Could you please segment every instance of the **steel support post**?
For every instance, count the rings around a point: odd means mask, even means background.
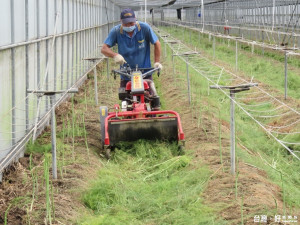
[[[53,73],[54,79],[54,90],[58,89],[57,88],[57,41],[56,39],[54,43],[53,56],[53,60],[54,60],[53,64],[53,68],[54,74]],[[55,14],[54,19],[54,23],[55,25],[56,21],[57,16],[56,16],[58,12],[57,11],[57,0],[55,0],[54,3],[54,10]]]
[[[75,41],[74,33],[71,35],[72,39],[72,46],[71,44],[72,51],[71,56],[72,54],[71,61],[71,83],[73,86],[74,82],[74,73],[76,74],[74,70],[74,57],[76,60],[76,55],[74,50],[75,46],[74,41],[75,43],[74,39]],[[74,22],[75,24],[75,13],[74,2],[72,2],[72,31],[76,30],[75,29]]]
[[[235,69],[237,72],[238,68],[238,43],[236,40],[236,64]]]
[[[36,9],[37,7],[36,14],[36,26],[37,38],[40,38],[40,12],[39,14],[40,10],[39,3],[41,1],[37,0],[36,1]],[[41,83],[40,82],[41,78],[39,77],[41,76],[40,71],[40,42],[38,42],[37,45],[37,53],[36,51],[37,55],[37,85],[40,86]],[[39,104],[37,101],[37,105]],[[41,88],[43,88],[44,87],[39,87]]]
[[[65,59],[64,54],[64,38],[66,37],[62,36],[61,39],[61,47],[60,45],[61,49],[61,70],[60,74],[61,73],[60,77],[61,81],[61,87],[58,89],[63,89],[64,85],[64,79],[65,81],[64,72],[64,57]],[[62,30],[64,26],[64,1],[61,1],[61,15],[62,19],[61,22]]]
[[[203,32],[205,28],[204,25],[204,0],[201,0],[201,10],[202,24],[202,32]]]
[[[273,0],[272,16],[272,32],[274,30],[275,18],[275,7],[276,3],[275,0]]]
[[[190,105],[191,103],[191,94],[190,85],[189,70],[188,63],[188,59],[187,57],[186,64],[187,78],[188,91],[189,103]]]
[[[25,38],[26,42],[28,41],[29,37],[29,15],[28,4],[28,0],[25,0]],[[25,45],[25,59],[26,67],[25,71],[26,75],[26,91],[29,87],[29,52],[28,54],[29,49],[28,45]],[[26,131],[30,130],[29,129],[29,100],[27,92],[25,94],[26,98],[25,102],[26,114]]]
[[[12,126],[12,136],[11,145],[13,146],[16,142],[16,108],[15,110],[16,102],[16,83],[15,64],[16,66],[15,59],[15,48],[11,48],[11,81],[12,93],[11,91],[12,97]],[[14,7],[15,3],[14,0],[11,0],[10,3],[11,23],[11,43],[15,43],[15,22]]]
[[[164,41],[164,58],[168,57],[167,56],[167,52],[166,47],[166,44],[167,46],[166,41]]]
[[[175,79],[175,70],[174,57],[174,52],[172,49],[172,59],[173,71],[173,75]],[[176,86],[176,81],[175,84]]]
[[[229,89],[230,93],[230,138],[231,148],[230,146],[231,167],[230,171],[233,176],[235,173],[235,100],[234,102],[235,97],[235,93],[246,91],[250,90],[251,87],[258,86],[258,84],[256,83],[248,83],[250,84],[245,84],[234,86],[225,86],[213,85],[209,87],[212,89]]]
[[[50,35],[49,34],[49,4],[48,0],[46,0],[46,36]],[[49,62],[49,39],[47,39],[46,42],[46,68]],[[45,74],[46,78],[45,85],[46,85],[45,89],[48,90],[49,88],[49,71]],[[48,112],[49,108],[49,102],[47,98],[46,99],[46,109]]]
[[[57,179],[57,167],[56,150],[56,125],[55,112],[54,99],[55,95],[51,95],[50,98],[50,104],[52,108],[51,117],[51,136],[52,154],[52,171],[53,179]]]
[[[264,32],[262,30],[262,41],[263,45],[262,49],[262,53],[264,56]]]
[[[147,0],[145,0],[145,4],[144,2],[145,6],[144,10],[145,16],[145,23],[147,23],[147,17],[146,19],[147,15]]]
[[[287,66],[288,54],[286,50],[285,52],[285,100],[287,99],[287,95],[288,83],[287,70],[288,64]]]
[[[82,31],[78,34],[80,34],[79,41],[79,59],[83,58],[83,31]],[[79,8],[79,15],[82,15],[83,9],[82,11],[82,7],[83,3],[81,2],[80,1]],[[79,27],[82,28],[83,26],[83,18],[82,16],[78,16],[80,17],[80,23]],[[83,66],[83,63],[81,62],[80,61],[79,74],[81,74]]]
[[[51,137],[52,155],[52,169],[53,179],[57,179],[57,169],[56,150],[56,130],[55,111],[55,96],[56,94],[69,93],[77,93],[78,91],[77,87],[72,89],[56,91],[51,91],[45,90],[47,91],[39,90],[27,90],[27,93],[42,94],[46,95],[44,96],[49,96],[50,100],[51,112]]]
[[[252,43],[252,47],[251,50],[253,56],[254,53],[254,43]]]
[[[215,43],[216,45],[215,40],[215,36],[213,36],[213,58],[215,58]]]
[[[95,96],[95,104],[98,105],[98,95],[97,80],[97,65],[95,65],[94,70],[94,82]]]
[[[109,81],[109,58],[107,56],[107,61],[106,59],[107,65],[107,78]]]
[[[230,133],[231,147],[230,155],[231,159],[231,170],[230,170],[232,175],[236,174],[235,173],[235,114],[235,102],[234,104],[235,93],[232,91],[230,91],[230,98],[231,96],[230,103],[230,117],[231,115],[230,122],[230,129],[231,135]]]
[[[70,85],[70,58],[69,60],[70,56],[70,37],[68,34],[66,37],[67,39],[67,43],[66,41],[67,47],[67,68],[66,66],[67,70],[66,72],[67,76],[67,88],[72,86],[72,84]],[[67,7],[66,13],[67,17],[68,18],[66,22],[67,28],[67,33],[69,30],[69,13],[70,15],[69,8],[69,1],[68,1],[65,6]],[[65,19],[63,18],[62,18],[63,20]],[[64,28],[63,31],[64,33]]]
[[[154,25],[154,9],[152,9],[152,25]]]

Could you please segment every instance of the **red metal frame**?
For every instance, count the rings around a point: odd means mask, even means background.
[[[105,137],[104,144],[109,147],[110,143],[108,131],[108,123],[111,118],[118,117],[128,117],[131,119],[125,118],[127,119],[116,120],[116,121],[120,122],[121,121],[125,121],[144,120],[151,120],[154,118],[152,117],[148,117],[146,116],[155,115],[162,115],[169,114],[174,115],[173,117],[169,117],[165,116],[161,117],[155,117],[155,119],[156,119],[177,118],[178,128],[178,140],[180,141],[184,141],[184,135],[183,131],[179,114],[177,112],[169,110],[164,110],[166,111],[142,111],[136,112],[132,111],[118,112],[112,112],[106,117],[105,122]],[[113,121],[115,121],[114,120],[110,120]]]
[[[144,97],[144,94],[135,94],[134,96],[140,97],[140,102],[134,103],[132,105],[133,110],[131,111],[120,111],[120,107],[117,103],[114,107],[116,111],[108,113],[108,115],[105,119],[105,138],[104,143],[105,147],[110,145],[110,141],[108,131],[108,125],[109,121],[119,121],[117,122],[124,121],[147,120],[160,119],[173,118],[177,118],[178,128],[178,141],[184,141],[184,135],[183,131],[179,114],[176,112],[171,110],[157,111],[147,111],[147,108]],[[131,81],[129,81],[126,85],[126,90],[131,90]],[[143,81],[145,90],[149,89],[148,83],[145,81]],[[151,117],[154,115],[167,115],[165,114],[174,115],[172,116]],[[120,121],[120,119],[116,120],[112,120],[112,118],[117,118],[115,117],[122,118]]]

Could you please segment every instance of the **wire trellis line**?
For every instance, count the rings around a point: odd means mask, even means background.
[[[172,49],[174,53],[175,48],[177,50],[177,55],[192,68],[211,83],[217,86],[219,85],[206,74],[206,71],[201,70],[201,65],[204,64],[209,65],[219,68],[218,75],[219,75],[221,71],[225,73],[229,74],[236,79],[235,85],[237,83],[241,84],[246,83],[250,82],[248,81],[241,77],[225,69],[214,62],[211,61],[207,58],[200,54],[196,54],[192,56],[193,60],[189,60],[185,57],[181,57],[184,52],[191,52],[191,49],[182,43],[178,41],[169,34],[161,30],[159,30],[155,26],[154,29],[171,49]],[[230,99],[248,116],[262,128],[271,137],[288,151],[296,158],[300,161],[300,159],[297,155],[293,153],[293,151],[270,132],[270,125],[265,124],[257,119],[250,113],[240,104],[239,99],[232,98],[224,89],[219,89]],[[276,103],[277,105],[281,105],[287,110],[286,113],[293,113],[297,115],[300,115],[298,111],[292,108],[270,94],[261,88],[257,86],[253,87],[253,89],[257,89],[253,92],[260,92],[263,97],[271,100],[268,104]],[[294,125],[299,121],[295,121],[288,125],[285,125],[285,127]],[[199,64],[197,62],[196,57],[198,57]],[[175,43],[171,45],[170,42]],[[251,83],[253,79],[251,79],[250,84]],[[250,94],[248,98],[251,98]],[[277,113],[282,116],[281,113]],[[266,104],[265,102],[262,104]],[[276,112],[276,110],[273,111]]]

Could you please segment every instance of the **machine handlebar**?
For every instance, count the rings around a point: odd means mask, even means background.
[[[142,73],[142,77],[144,78],[148,75],[156,71],[158,71],[157,73],[159,77],[160,73],[160,69],[158,68],[140,68],[137,70],[141,71],[146,70],[150,70],[145,73]],[[130,78],[134,75],[130,74],[134,71],[132,70],[122,69],[120,70],[112,70],[113,72],[127,77]]]

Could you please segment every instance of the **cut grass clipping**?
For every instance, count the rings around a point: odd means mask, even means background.
[[[202,203],[201,194],[206,185],[210,175],[210,171],[202,165],[194,165],[191,161],[191,157],[186,155],[180,156],[177,155],[177,144],[172,144],[153,142],[139,141],[133,144],[123,144],[117,148],[111,161],[107,162],[99,172],[98,176],[87,192],[83,194],[83,200],[86,206],[93,210],[93,215],[86,216],[78,223],[91,225],[96,224],[212,224],[217,221],[213,211]],[[220,220],[217,224],[222,224]]]

